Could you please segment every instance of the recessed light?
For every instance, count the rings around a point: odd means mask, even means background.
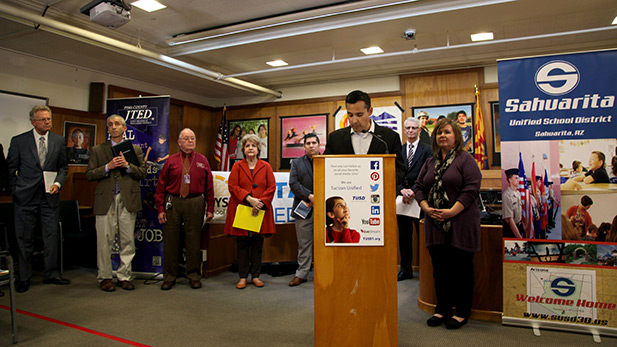
[[[131,5],[135,6],[142,9],[148,12],[151,12],[166,8],[166,6],[160,3],[155,0],[137,0],[139,1],[132,2]]]
[[[475,42],[478,41],[494,40],[493,39],[493,33],[491,32],[485,32],[487,33],[483,33],[471,34],[471,40]]]
[[[367,55],[373,54],[377,54],[385,52],[379,47],[377,46],[371,46],[373,47],[369,47],[361,49],[362,52]]]
[[[275,61],[271,61],[267,62],[267,64],[273,67],[278,67],[287,66],[288,64],[288,63],[282,60],[273,60]]]
[[[613,25],[617,24],[617,17],[615,17],[615,18],[612,22],[611,24]]]

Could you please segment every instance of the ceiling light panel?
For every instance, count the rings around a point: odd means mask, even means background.
[[[131,5],[139,8],[143,10],[148,12],[152,12],[166,8],[166,6],[160,3],[155,0],[137,0],[139,1],[132,2]]]
[[[385,52],[379,47],[377,46],[371,46],[373,47],[369,47],[361,49],[362,52],[367,55],[383,53]]]
[[[482,41],[493,40],[494,37],[493,32],[484,32],[486,33],[481,33],[471,34],[471,40],[474,42]]]

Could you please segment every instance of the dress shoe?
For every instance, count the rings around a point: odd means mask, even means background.
[[[119,279],[118,284],[118,286],[125,290],[134,290],[135,288],[135,286],[129,281],[120,281]]]
[[[190,280],[190,287],[193,289],[198,289],[202,288],[202,284],[200,280]]]
[[[44,279],[43,283],[48,284],[65,285],[69,285],[71,281],[62,277],[58,276],[59,277],[56,277],[48,279]]]
[[[162,285],[161,286],[161,290],[168,290],[172,289],[172,287],[177,283],[174,281],[164,281]]]
[[[247,281],[245,280],[247,279],[240,279],[240,281],[236,284],[236,288],[238,289],[242,289],[246,288]]]
[[[258,278],[254,278],[253,277],[252,282],[256,287],[264,287],[265,283]]]
[[[29,290],[30,284],[30,279],[23,281],[18,281],[16,285],[16,292],[21,293],[23,293]]]
[[[448,318],[444,316],[440,317],[433,315],[432,317],[427,320],[427,325],[433,327],[434,327],[438,326],[447,321]]]
[[[458,329],[460,328],[468,322],[468,318],[465,318],[461,321],[459,321],[454,318],[449,318],[445,323],[446,329]]]
[[[104,279],[99,284],[101,289],[106,292],[111,292],[115,291],[116,288],[111,279]]]
[[[397,277],[397,281],[402,281],[408,279],[413,279],[414,276],[412,271],[406,271],[402,270],[398,272]]]
[[[307,279],[304,279],[299,277],[295,277],[290,281],[289,286],[297,286],[305,282],[307,282]]]

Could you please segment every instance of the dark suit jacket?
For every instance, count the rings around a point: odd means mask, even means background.
[[[87,179],[91,181],[98,181],[95,193],[93,212],[97,215],[105,215],[108,211],[114,196],[115,186],[115,182],[117,179],[122,200],[126,208],[130,212],[139,212],[142,208],[141,190],[139,181],[146,177],[146,167],[141,148],[137,145],[133,145],[139,162],[139,166],[129,163],[130,167],[130,171],[127,175],[125,168],[117,168],[105,173],[105,165],[111,161],[114,156],[111,147],[111,142],[107,141],[92,148],[86,173]]]
[[[12,138],[7,159],[9,170],[9,187],[13,197],[13,202],[18,205],[40,204],[38,191],[41,187],[43,180],[43,171],[47,171],[58,172],[55,181],[62,185],[64,184],[68,170],[68,162],[66,155],[64,138],[50,131],[48,134],[47,152],[44,167],[41,167],[36,144],[32,129]],[[59,194],[45,194],[45,196],[51,206],[59,206]]]
[[[405,176],[402,182],[397,185],[397,195],[401,195],[400,194],[401,189],[411,189],[414,187],[416,180],[425,161],[432,156],[432,151],[431,147],[425,144],[420,141],[418,144],[418,148],[415,149],[411,167],[407,168],[408,163],[407,160],[408,147],[408,143],[402,146],[401,153],[404,159],[406,170]]]
[[[404,159],[401,153],[401,140],[399,134],[388,128],[380,126],[375,123],[375,128],[373,137],[367,154],[396,154],[396,182],[402,182],[405,172]],[[355,154],[351,140],[351,128],[350,126],[333,131],[329,136],[324,153],[333,155],[340,154]],[[383,142],[379,140],[380,138]]]
[[[294,199],[292,207],[292,212],[301,201],[309,202],[308,196],[313,193],[313,168],[312,161],[305,155],[301,157],[293,160],[290,171],[289,180],[290,188],[294,195]],[[293,213],[294,218],[301,218],[294,213]],[[312,214],[312,210],[307,217],[309,219]]]

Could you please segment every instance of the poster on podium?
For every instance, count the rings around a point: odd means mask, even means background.
[[[324,225],[326,246],[384,246],[383,183],[383,158],[375,157],[361,157],[357,158],[325,158],[325,215],[326,225]]]

